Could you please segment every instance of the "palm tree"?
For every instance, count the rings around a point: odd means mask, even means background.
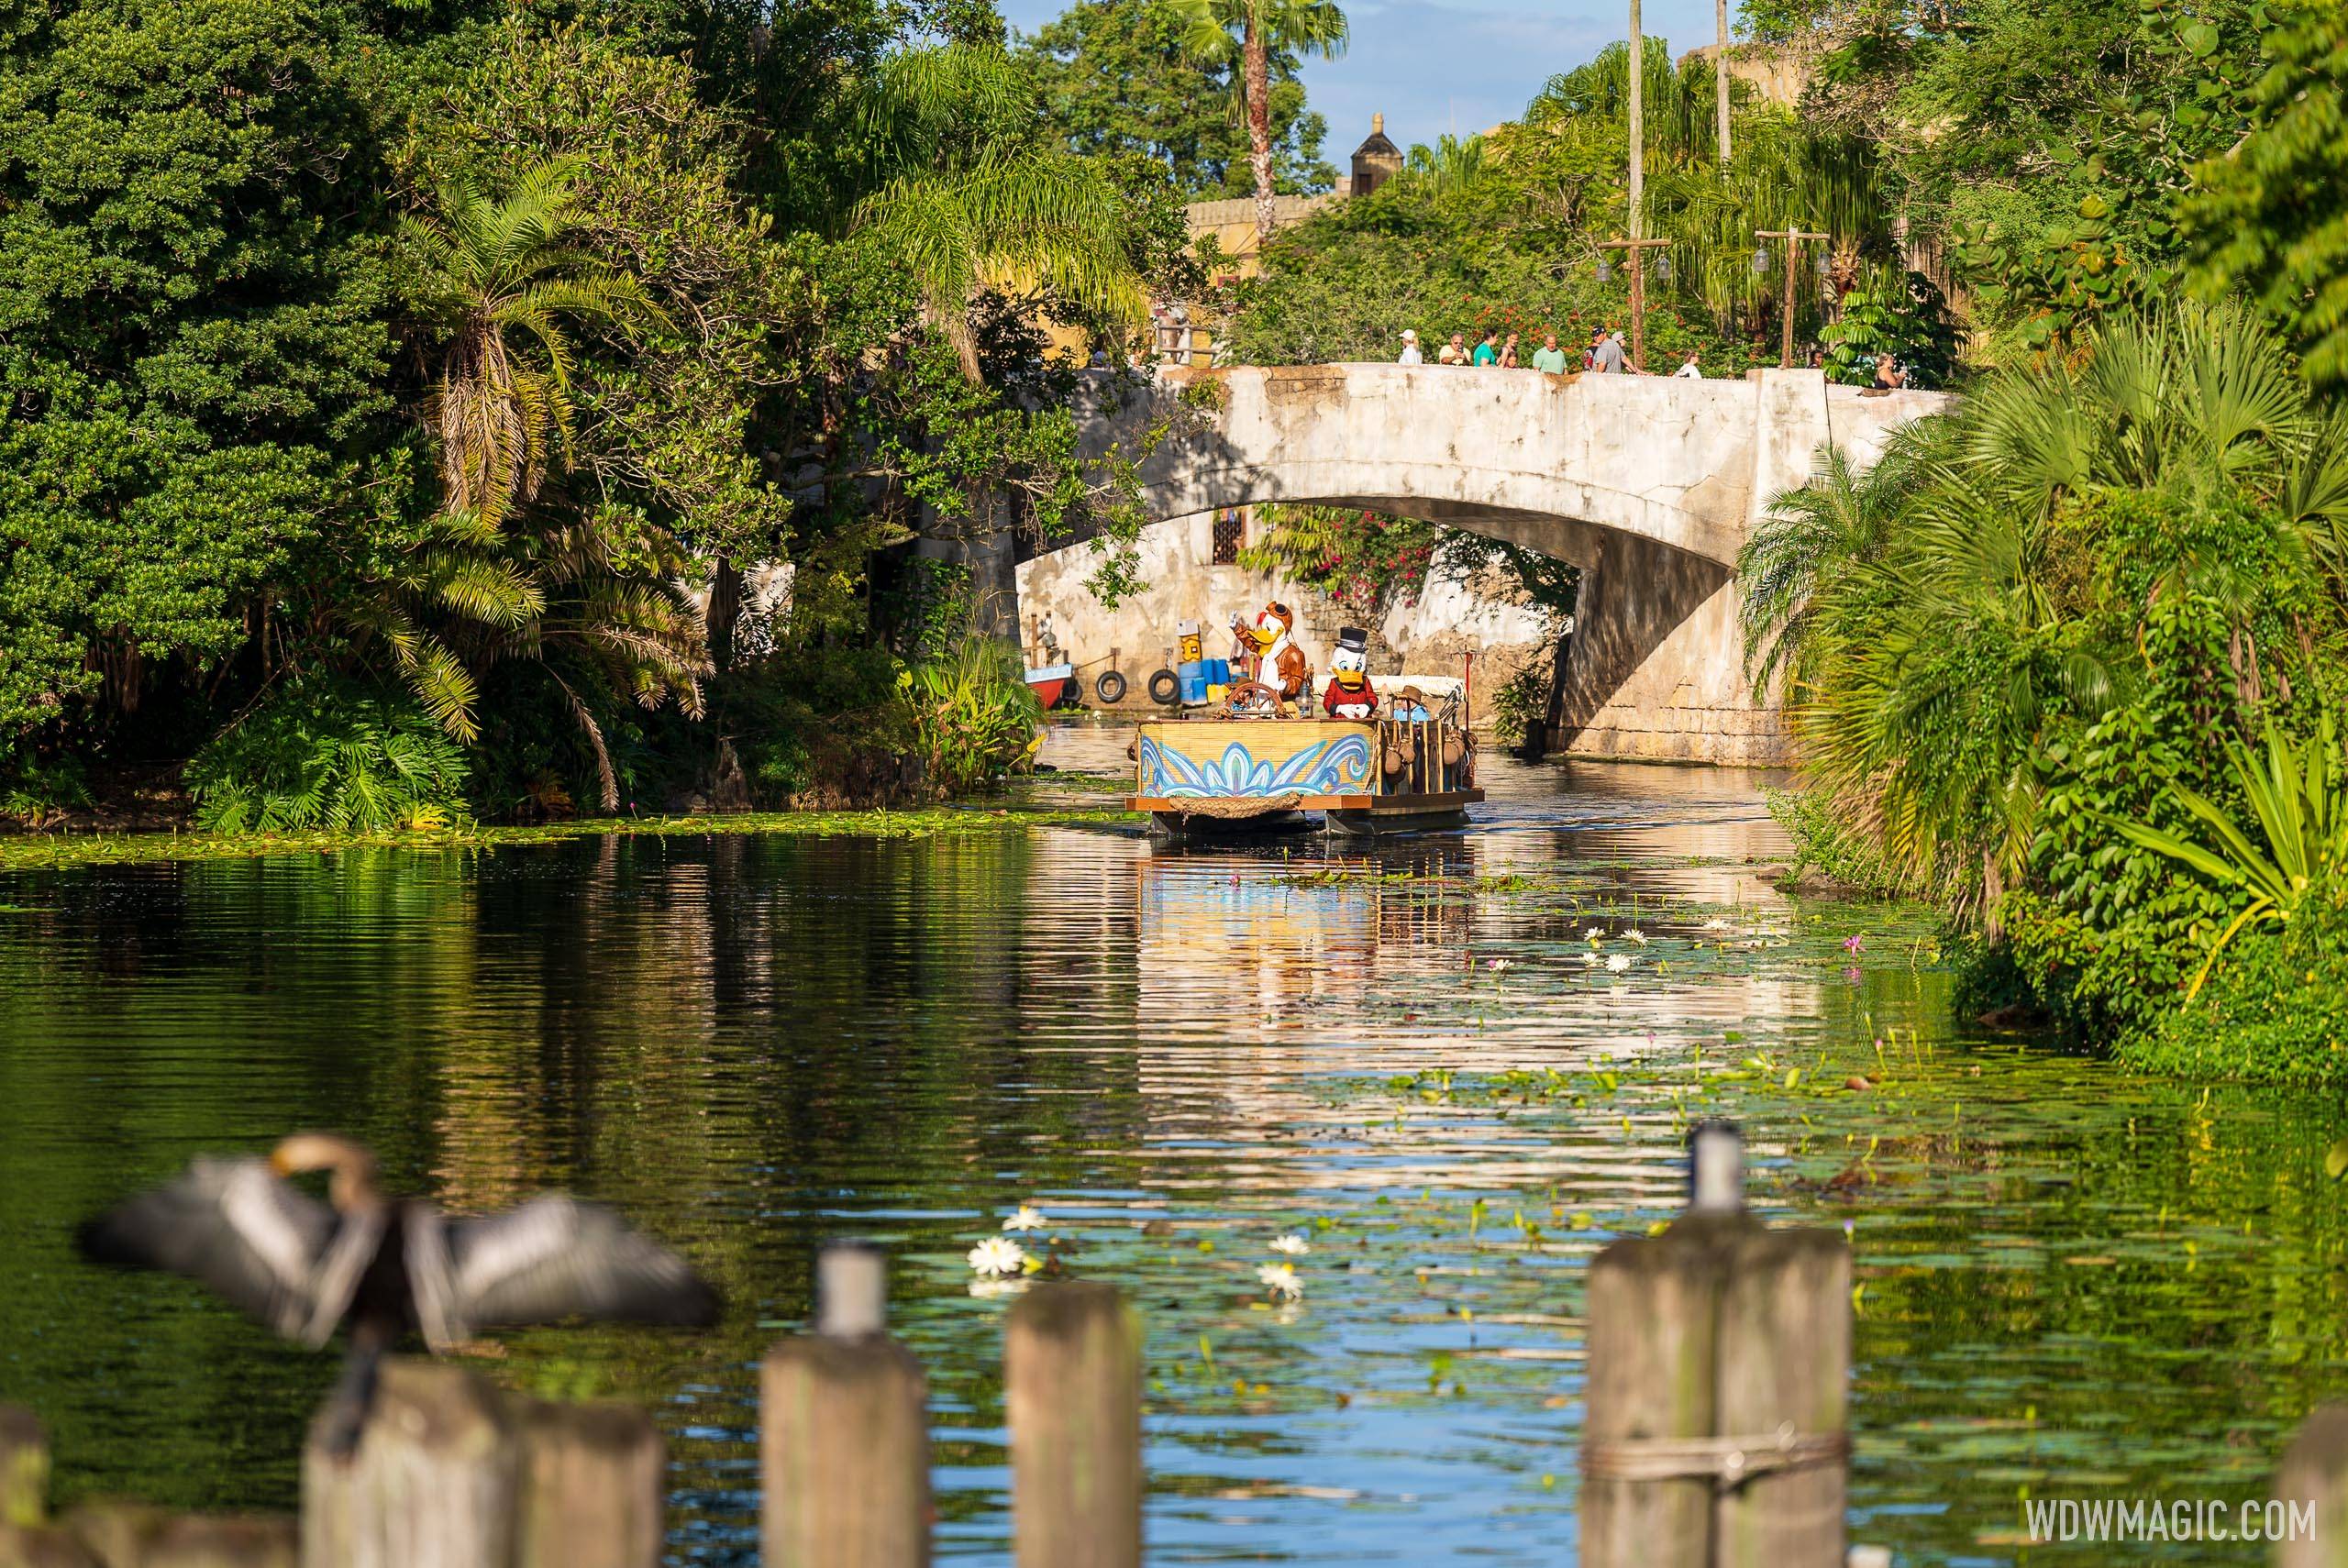
[[[859,127],[868,155],[884,178],[857,207],[853,217],[907,267],[922,295],[927,315],[955,346],[965,374],[975,382],[980,372],[969,313],[983,291],[1046,289],[1093,314],[1131,323],[1144,313],[1143,291],[1130,243],[1131,224],[1119,191],[1095,162],[1028,138],[1032,90],[1015,62],[999,49],[955,46],[902,52],[887,61],[864,94]]]
[[[467,178],[441,188],[434,210],[408,219],[406,253],[416,272],[410,294],[422,314],[449,334],[432,400],[447,508],[475,512],[492,527],[536,496],[553,458],[567,451],[574,434],[570,383],[576,355],[570,335],[572,322],[622,323],[652,311],[636,281],[595,261],[572,241],[582,224],[575,185],[580,171],[574,160],[548,158],[526,170],[503,197],[493,198]]]
[[[1251,168],[1255,185],[1258,248],[1269,240],[1277,225],[1269,114],[1269,62],[1272,52],[1313,53],[1333,60],[1342,54],[1349,39],[1347,22],[1335,0],[1173,0],[1176,11],[1186,22],[1186,48],[1204,63],[1235,68],[1250,144]]]
[[[603,809],[618,806],[617,776],[589,695],[616,690],[650,708],[670,700],[698,716],[707,660],[702,628],[674,583],[688,569],[684,553],[664,531],[642,528],[623,540],[573,502],[547,491],[576,439],[572,382],[579,351],[571,335],[579,325],[623,326],[659,315],[635,279],[598,262],[576,240],[583,227],[575,161],[553,159],[526,168],[501,197],[465,179],[442,186],[430,211],[409,220],[403,234],[412,305],[443,343],[426,417],[438,440],[442,499],[424,541],[377,578],[377,593],[353,614],[383,640],[426,710],[452,735],[470,743],[481,734],[476,710],[481,674],[502,660],[534,660],[556,684],[596,762]]]
[[[2348,422],[2320,416],[2272,337],[2243,312],[2188,305],[2108,322],[2089,340],[2082,365],[2011,369],[1992,378],[1955,412],[1900,439],[1875,475],[1854,476],[1846,460],[1828,453],[1810,487],[1778,497],[1742,559],[1748,663],[1761,673],[1788,672],[1787,713],[1808,771],[1916,889],[1961,885],[1993,922],[1999,890],[2023,863],[2037,800],[2031,757],[2048,712],[2099,715],[2130,688],[2134,648],[2096,646],[2078,635],[2090,610],[2061,558],[2067,503],[2098,493],[2160,492],[2188,507],[2227,491],[2250,494],[2281,515],[2286,550],[2309,532],[2320,548],[2348,529]],[[2226,603],[2232,593],[2225,562],[2187,562],[2179,569],[2196,591]],[[2245,611],[2236,636],[2253,642]]]

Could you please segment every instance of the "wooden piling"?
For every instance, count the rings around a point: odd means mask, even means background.
[[[659,1568],[665,1541],[666,1443],[650,1416],[641,1408],[613,1403],[565,1404],[517,1399],[513,1410],[522,1446],[521,1510],[517,1523],[515,1568]]]
[[[1727,1252],[1718,1320],[1715,1423],[1722,1436],[1798,1435],[1811,1456],[1847,1437],[1847,1379],[1850,1362],[1851,1253],[1844,1237],[1828,1230],[1757,1231],[1735,1242]],[[1746,1478],[1720,1491],[1714,1508],[1712,1568],[1844,1568],[1847,1464],[1839,1453],[1765,1469],[1777,1456],[1763,1449]]]
[[[1141,1568],[1143,1483],[1141,1453],[1142,1327],[1138,1314],[1112,1285],[1086,1282],[1038,1285],[1013,1307],[1007,1323],[1004,1368],[1012,1459],[1015,1560],[1020,1568]]]
[[[770,1350],[762,1366],[763,1561],[767,1568],[925,1568],[929,1562],[931,1502],[925,1377],[917,1360],[884,1332],[880,1292],[886,1281],[873,1249],[845,1245],[826,1248],[818,1264],[817,1331],[784,1341]]]
[[[1743,1209],[1741,1137],[1731,1123],[1706,1122],[1691,1137],[1689,1206],[1659,1237],[1620,1240],[1598,1254],[1589,1272],[1581,1562],[1592,1568],[1844,1568],[1851,1264],[1844,1238],[1828,1231],[1767,1231]]]
[[[99,1503],[77,1508],[68,1520],[68,1528],[104,1568],[296,1568],[300,1551],[298,1528],[292,1518],[254,1516],[176,1515],[139,1505]]]
[[[44,1428],[32,1411],[15,1405],[0,1405],[0,1525],[36,1526],[45,1519],[51,1459]]]
[[[356,1452],[345,1457],[329,1452],[315,1427],[303,1457],[303,1512],[300,1530],[302,1568],[512,1568],[521,1484],[520,1449],[507,1400],[475,1372],[447,1364],[393,1358],[383,1364],[370,1416]]]
[[[1584,1479],[1580,1512],[1580,1560],[1586,1568],[1707,1568],[1714,1485],[1705,1475],[1645,1480],[1619,1474],[1609,1460],[1614,1445],[1655,1440],[1702,1440],[1715,1433],[1718,1308],[1729,1244],[1755,1224],[1744,1216],[1686,1215],[1661,1236],[1628,1238],[1611,1243],[1591,1262],[1587,1286],[1588,1326]]]
[[[2290,1539],[2287,1528],[2273,1548],[2272,1560],[2276,1568],[2348,1568],[2348,1405],[2332,1404],[2320,1407],[2303,1422],[2286,1452],[2276,1482],[2275,1498],[2287,1506],[2314,1505],[2314,1532],[2307,1539]]]

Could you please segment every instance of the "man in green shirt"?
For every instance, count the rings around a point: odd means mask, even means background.
[[[1472,356],[1472,363],[1474,367],[1486,368],[1495,366],[1499,357],[1498,328],[1487,328]]]
[[[1548,373],[1564,373],[1567,368],[1567,359],[1554,333],[1546,333],[1544,337],[1543,346],[1533,354],[1531,364],[1534,370]]]

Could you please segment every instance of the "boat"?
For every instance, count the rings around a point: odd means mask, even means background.
[[[1475,746],[1454,701],[1434,707],[1415,702],[1404,710],[1425,715],[1417,719],[1253,716],[1234,712],[1145,721],[1131,749],[1137,773],[1128,809],[1151,814],[1153,838],[1164,842],[1320,829],[1335,835],[1361,838],[1394,832],[1461,825],[1468,807],[1485,799],[1475,784]]]
[[[1025,682],[1047,712],[1057,708],[1076,670],[1073,663],[1059,663],[1042,667],[1028,667],[1024,668]]]

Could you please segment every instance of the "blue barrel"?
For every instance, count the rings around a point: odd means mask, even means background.
[[[1207,685],[1226,685],[1232,684],[1232,673],[1229,660],[1224,658],[1209,658],[1202,661]]]
[[[1201,705],[1206,701],[1206,688],[1209,683],[1206,671],[1208,660],[1191,660],[1180,662],[1177,670],[1181,690],[1181,701],[1187,705]]]

